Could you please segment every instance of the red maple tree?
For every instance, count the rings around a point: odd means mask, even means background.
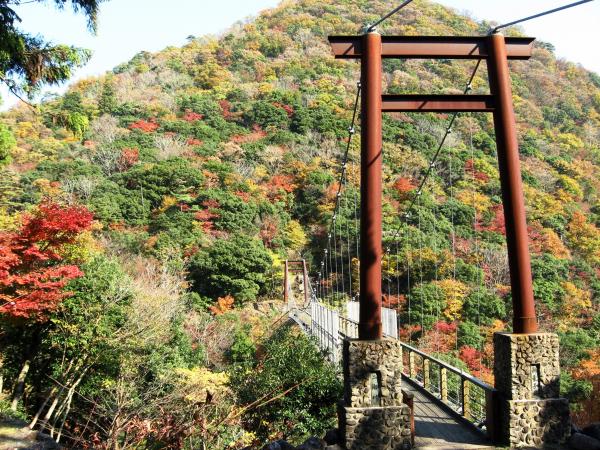
[[[79,234],[91,226],[93,215],[83,206],[63,206],[50,201],[46,201],[39,205],[36,211],[25,216],[19,230],[10,232],[0,232],[0,314],[13,318],[33,319],[42,322],[68,294],[63,289],[69,280],[84,275],[76,265],[62,264],[61,250],[68,244],[73,243]]]
[[[494,214],[494,216],[488,226],[482,227],[483,230],[488,231],[494,232],[499,234],[506,235],[505,220],[504,211],[502,205],[494,205],[491,209]]]
[[[193,122],[201,120],[204,118],[204,115],[195,112],[190,110],[186,110],[185,115],[184,113],[183,119],[188,122]]]
[[[123,148],[118,162],[119,170],[123,171],[127,170],[137,163],[139,160],[139,148]]]
[[[475,166],[475,161],[472,159],[468,159],[465,164],[465,172],[471,173],[475,180],[479,181],[485,184],[489,181],[490,177],[485,173],[477,170]]]
[[[412,192],[417,188],[410,179],[405,177],[400,177],[394,182],[393,187],[398,194],[400,201],[404,201],[412,197]]]
[[[481,352],[474,348],[467,345],[465,345],[460,348],[459,353],[459,358],[464,362],[465,362],[469,369],[475,376],[479,376],[483,368],[481,360],[482,356]]]
[[[281,200],[286,197],[284,193],[289,194],[295,190],[297,186],[294,182],[293,176],[284,174],[280,174],[278,175],[274,175],[271,179],[267,184],[268,193],[267,195],[270,200]]]
[[[159,125],[153,118],[148,121],[141,119],[128,126],[132,130],[137,129],[143,132],[148,133],[156,131],[158,129]]]

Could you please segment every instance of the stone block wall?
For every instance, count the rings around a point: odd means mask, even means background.
[[[557,399],[525,400],[505,400],[504,409],[509,413],[504,415],[502,427],[509,434],[509,444],[513,447],[541,448],[546,443],[564,443],[570,434],[571,425],[569,419],[569,405],[566,399],[557,398]]]
[[[354,339],[345,339],[343,349],[344,389],[344,399],[339,408],[339,427],[347,450],[369,449],[374,450],[402,450],[411,448],[411,409],[403,403],[402,392],[402,348],[399,340],[384,339],[376,341],[362,341]]]
[[[410,407],[406,406],[369,408],[359,408],[343,407],[343,413],[341,418],[340,429],[344,430],[344,436],[347,450],[384,449],[402,450],[411,448]]]
[[[373,406],[402,406],[402,394],[401,390],[402,376],[402,348],[399,340],[387,340],[372,341],[345,340],[343,348],[344,368],[344,400],[346,405],[361,408]],[[379,376],[381,405],[372,405],[371,373]]]
[[[559,341],[557,334],[547,333],[523,334],[495,333],[494,338],[494,374],[496,382],[496,387],[508,399],[558,398],[560,391]],[[537,392],[534,392],[533,373],[539,367],[539,379]]]
[[[497,333],[494,336],[494,366],[495,386],[498,391],[500,411],[500,433],[502,440],[512,448],[529,447],[541,447],[545,444],[557,444],[564,443],[570,435],[570,418],[568,402],[560,397],[560,373],[558,336],[550,333],[518,334]]]

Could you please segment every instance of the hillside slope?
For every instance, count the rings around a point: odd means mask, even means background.
[[[199,316],[211,318],[257,299],[279,297],[282,260],[302,254],[316,268],[335,202],[339,166],[350,121],[359,67],[355,61],[334,61],[325,37],[332,34],[352,34],[390,9],[390,1],[340,0],[289,0],[249,22],[236,24],[221,36],[195,38],[182,48],[168,48],[155,54],[143,52],[101,77],[80,81],[63,96],[43,102],[37,114],[23,106],[1,115],[0,223],[12,230],[18,228],[24,213],[44,201],[84,204],[94,215],[97,224],[69,257],[83,268],[92,286],[104,269],[98,258],[107,258],[138,286],[110,326],[120,330],[122,312],[171,299],[178,312],[159,316],[160,342],[174,367],[202,364],[215,372],[225,367],[208,358],[195,360],[208,344],[190,325]],[[590,381],[600,370],[600,76],[554,56],[551,44],[538,42],[531,60],[511,63],[531,244],[535,292],[542,329],[561,333],[564,393],[576,402],[591,397]],[[386,300],[399,309],[405,325],[404,336],[491,381],[491,334],[510,325],[510,297],[500,193],[491,119],[489,115],[460,115],[433,177],[428,183],[409,228],[413,242],[402,241],[396,251],[400,260],[421,260],[412,277],[420,282],[405,285],[406,267],[386,265],[386,278],[403,281],[399,294]],[[447,124],[447,116],[397,114],[384,118],[385,232],[396,230]],[[461,93],[474,65],[473,61],[386,61],[384,85],[388,93]],[[418,0],[383,25],[382,34],[479,35],[488,32],[489,24],[479,23],[435,3]],[[42,340],[47,352],[43,365],[64,371],[57,355],[62,344],[82,338],[64,323],[74,318],[87,303],[77,279],[68,288],[76,294],[50,315],[50,334]],[[114,383],[120,373],[113,360],[92,364],[83,384],[89,397],[102,396],[101,382]],[[163,297],[151,297],[146,261],[152,261],[156,286],[164,286],[161,269],[169,281]],[[351,146],[350,191],[356,188],[359,139]],[[486,70],[482,66],[473,82],[473,93],[488,92]],[[592,401],[575,416],[583,422],[599,416]],[[21,360],[5,356],[7,379],[16,377]],[[30,412],[39,406],[43,383],[37,381],[39,390],[27,395]],[[23,340],[9,346],[16,355],[25,353]],[[407,298],[421,308],[409,316]],[[185,345],[191,350],[184,356],[171,349]],[[340,211],[343,220],[353,220],[352,210]],[[79,418],[90,407],[78,404]],[[116,343],[107,339],[103,344],[114,350]],[[340,303],[340,295],[325,300]]]

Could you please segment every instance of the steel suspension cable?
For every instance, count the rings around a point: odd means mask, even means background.
[[[333,255],[335,271],[335,280],[336,292],[339,292],[339,277],[337,251],[337,241],[336,224],[337,220],[335,215],[334,215],[332,223],[333,227],[332,233],[333,239]]]
[[[344,296],[346,295],[345,280],[344,260],[343,253],[343,241],[340,240],[343,238],[343,232],[340,221],[338,220],[337,219],[335,223],[339,226],[340,248],[340,259],[341,273],[341,277],[342,291]],[[340,202],[341,204],[341,199]]]
[[[330,295],[331,297],[334,293],[333,271],[334,269],[332,262],[331,238],[331,232],[329,232],[328,235],[328,239],[327,252],[329,260],[328,259],[329,269],[330,274],[329,279],[331,280],[330,291]]]
[[[475,250],[476,264],[478,263],[480,258],[479,241],[478,229],[479,217],[477,209],[476,192],[476,176],[475,159],[473,141],[473,124],[471,120],[469,123],[469,143],[471,163],[473,194],[472,198],[474,210],[474,216]],[[478,269],[476,273],[475,285],[477,300],[477,322],[479,337],[481,342],[479,350],[479,366],[482,366],[483,341],[481,339],[481,298],[482,278]],[[472,112],[468,117],[472,118]]]
[[[347,247],[348,263],[347,268],[348,266],[349,282],[349,296],[352,301],[353,295],[352,288],[353,290],[352,281],[352,257],[350,239],[350,228],[349,221],[347,218],[345,222],[346,224],[346,231]],[[348,195],[344,196],[345,202],[345,208],[347,213],[350,210],[348,206],[349,202],[348,199]],[[343,181],[344,185],[344,190],[347,194],[348,191],[347,184],[347,173]]]
[[[421,224],[421,195],[419,192],[418,199],[418,220],[419,242],[419,272],[420,282],[419,286],[421,290],[420,297],[420,308],[421,312],[420,316],[421,328],[421,338],[423,337],[424,329],[424,304],[423,279],[423,236]]]
[[[397,238],[399,233],[400,233],[402,222],[409,217],[411,212],[427,181],[448,137],[452,132],[452,128],[460,112],[454,112],[446,128],[445,133],[440,142],[418,187],[401,221],[401,223],[396,230],[392,239]],[[481,60],[478,60],[470,76],[463,93],[466,94],[472,90],[472,84],[481,64]]]
[[[450,154],[450,157],[448,161],[449,169],[449,187],[451,206],[450,210],[451,214],[451,247],[453,267],[452,272],[452,280],[456,283],[456,273],[457,269],[456,258],[456,228],[455,224],[454,201],[454,197],[453,166],[453,154]],[[456,318],[453,318],[456,326],[455,335],[455,350],[458,351],[458,322]]]
[[[408,323],[409,339],[409,343],[412,343],[412,312],[411,303],[412,299],[411,288],[411,269],[412,257],[413,257],[410,244],[411,243],[410,234],[410,227],[407,223],[407,231],[406,235],[407,245],[407,256],[406,260],[407,264],[407,296],[406,296],[408,312]]]
[[[356,94],[354,102],[351,123],[348,129],[348,138],[346,148],[343,155],[340,170],[340,174],[338,186],[338,190],[335,197],[335,205],[327,235],[327,248],[324,249],[324,255],[321,264],[323,271],[325,287],[325,293],[327,293],[327,283],[331,280],[331,285],[329,289],[329,294],[333,294],[334,288],[333,279],[334,261],[335,265],[336,287],[339,283],[337,281],[338,274],[337,265],[337,251],[336,226],[337,216],[341,203],[340,199],[343,186],[345,185],[343,181],[346,176],[348,157],[353,135],[355,134],[355,127],[361,90],[361,83],[358,81]],[[331,240],[332,236],[332,229],[334,234],[334,247],[335,255],[332,256]]]
[[[523,18],[516,20],[497,26],[491,30],[490,34],[495,33],[502,29],[527,21],[531,20],[558,12],[578,6],[587,3],[594,1],[595,0],[582,0],[562,6]]]
[[[404,2],[397,7],[392,10],[377,21],[374,23],[366,27],[366,32],[371,32],[375,30],[377,26],[378,26],[382,23],[389,18],[414,1],[415,0],[405,0]]]
[[[438,283],[439,279],[438,261],[437,232],[437,223],[436,216],[437,215],[433,214],[432,223],[432,232],[431,234],[433,238],[432,245],[432,251],[436,260],[434,267],[434,282],[437,288],[439,287]],[[435,342],[436,350],[439,354],[439,332],[440,310],[440,306],[439,302],[436,302],[436,321],[435,338]],[[432,167],[432,173],[435,178],[435,162]]]

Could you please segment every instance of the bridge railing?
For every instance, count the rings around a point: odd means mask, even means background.
[[[489,424],[494,424],[494,415],[496,396],[496,390],[492,386],[473,376],[443,361],[417,349],[405,343],[401,343],[403,350],[403,375],[449,407],[456,414],[461,416],[491,437],[493,432]],[[340,325],[339,330],[342,337],[358,338],[358,322],[341,316],[339,317]]]
[[[494,388],[481,380],[439,359],[402,342],[403,356],[403,375],[431,395],[438,399],[456,414],[461,416],[491,437],[495,437],[494,425],[496,421],[494,415],[496,408],[497,394]],[[288,286],[288,309],[289,317],[301,326],[305,332],[315,338],[319,347],[333,364],[338,364],[341,360],[343,338],[358,338],[358,322],[342,315],[319,302],[310,284],[306,284],[310,295],[310,304],[300,309],[294,298],[293,290]],[[398,338],[392,327],[387,327],[395,336],[385,335],[389,338]]]
[[[489,435],[493,434],[490,424],[495,424],[494,414],[496,397],[496,390],[492,386],[473,376],[443,361],[425,353],[405,343],[402,343],[404,363],[403,368],[403,374],[413,382],[441,401],[456,413]]]

